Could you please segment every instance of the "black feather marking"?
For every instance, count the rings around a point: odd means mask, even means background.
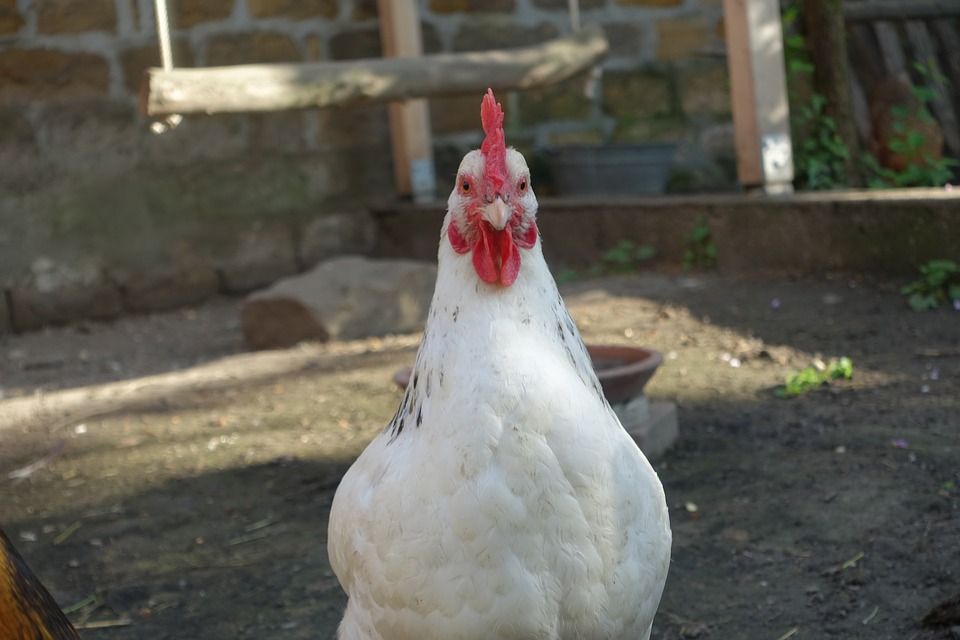
[[[442,367],[441,367],[438,373],[438,379],[439,385],[442,389],[443,386],[444,378],[444,372]]]
[[[452,319],[454,323],[456,323],[458,318],[459,312],[460,310],[458,305],[454,310],[452,314]]]
[[[415,371],[413,375],[411,383],[414,390],[417,388],[418,381],[419,377],[419,372]]]
[[[429,398],[431,394],[431,390],[432,374],[428,373],[424,391],[426,397]]]
[[[576,368],[577,366],[577,361],[575,355],[566,341],[563,342],[563,347],[570,363]]]
[[[421,404],[417,411],[416,422],[416,426],[419,427],[421,426],[423,419],[422,405]]]
[[[398,420],[397,425],[395,432],[395,436],[399,436],[402,432],[405,426],[404,417],[400,416]]]
[[[564,335],[564,330],[563,326],[559,320],[558,320],[556,324],[556,328],[558,337],[561,341],[563,341]]]

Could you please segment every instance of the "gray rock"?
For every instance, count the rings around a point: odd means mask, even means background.
[[[93,261],[71,264],[59,263],[47,258],[39,258],[32,263],[30,273],[16,281],[10,288],[10,313],[14,329],[20,331],[35,329],[52,324],[62,324],[83,319],[103,319],[115,317],[122,311],[121,298],[118,288],[107,276],[102,266]]]
[[[303,340],[344,340],[421,330],[425,321],[436,279],[436,264],[407,260],[374,260],[356,256],[348,256],[327,261],[300,275],[281,280],[269,288],[252,294],[247,298],[241,313],[241,322],[245,340],[253,348],[273,348],[289,346]]]

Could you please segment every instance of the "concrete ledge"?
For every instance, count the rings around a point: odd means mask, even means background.
[[[674,269],[681,265],[688,235],[699,218],[707,220],[717,252],[717,267],[724,272],[780,271],[797,273],[856,272],[908,277],[916,274],[917,266],[931,259],[960,259],[960,190],[920,189],[910,190],[832,192],[774,197],[730,194],[633,198],[546,198],[541,201],[539,223],[544,239],[544,253],[555,272],[567,267],[582,268],[602,262],[603,253],[623,240],[654,247],[658,255],[652,265]],[[326,215],[296,242],[281,228],[249,230],[238,237],[235,229],[211,231],[211,240],[189,246],[191,259],[173,253],[170,259],[154,261],[133,273],[102,255],[98,279],[83,286],[60,287],[55,296],[33,281],[8,281],[0,294],[0,333],[93,318],[111,317],[123,312],[151,310],[198,302],[215,294],[250,290],[307,267],[320,258],[344,253],[435,261],[445,203],[422,206],[395,202],[366,211]],[[83,264],[62,264],[68,274],[81,268]]]
[[[600,262],[602,254],[623,239],[657,248],[657,265],[680,266],[686,245],[685,240],[698,218],[707,219],[717,251],[717,267],[724,271],[772,270],[810,273],[841,271],[912,275],[919,264],[934,258],[960,258],[960,190],[938,189],[824,192],[775,197],[731,194],[598,199],[570,198],[541,200],[538,221],[543,235],[545,256],[554,268],[581,267]],[[435,259],[441,221],[445,212],[445,204],[426,205],[398,204],[374,210],[377,227],[375,254],[379,256]]]

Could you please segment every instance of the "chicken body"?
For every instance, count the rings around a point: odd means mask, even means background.
[[[33,573],[2,531],[0,529],[0,638],[15,640],[78,640],[78,635],[54,599]]]
[[[484,281],[490,274],[471,253],[459,251],[456,238],[472,235],[467,227],[451,235],[450,227],[469,219],[461,182],[453,192],[441,235],[437,285],[411,379],[396,416],[347,472],[336,494],[330,517],[329,548],[331,564],[350,599],[339,632],[340,640],[487,639],[648,639],[667,573],[671,537],[663,492],[658,478],[604,398],[588,354],[543,258],[538,237],[523,251],[516,276],[504,276],[509,258],[500,252],[491,264],[509,284]],[[522,155],[507,151],[507,182],[524,187],[513,195],[525,202],[522,214],[532,222],[536,207]],[[484,156],[473,151],[461,164],[461,176],[481,176]],[[520,219],[513,230],[518,239],[531,235]]]

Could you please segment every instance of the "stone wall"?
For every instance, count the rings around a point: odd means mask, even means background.
[[[0,0],[0,315],[0,330],[27,330],[51,323],[183,305],[220,291],[247,292],[337,253],[370,253],[376,229],[367,211],[371,202],[394,200],[385,105],[341,110],[187,117],[177,128],[157,136],[137,111],[137,92],[144,68],[159,65],[152,0]],[[600,74],[576,78],[557,86],[501,96],[508,114],[509,140],[531,156],[544,145],[568,142],[673,140],[681,142],[679,161],[688,165],[674,183],[696,188],[731,184],[729,96],[723,51],[721,0],[581,0],[583,22],[603,24],[613,49]],[[380,56],[376,0],[169,0],[176,65],[205,66],[260,62],[339,60]],[[570,31],[566,0],[420,0],[426,52],[515,47],[549,39]],[[444,191],[464,151],[478,144],[477,95],[430,100],[439,183]],[[703,146],[716,150],[722,164],[703,163]]]

